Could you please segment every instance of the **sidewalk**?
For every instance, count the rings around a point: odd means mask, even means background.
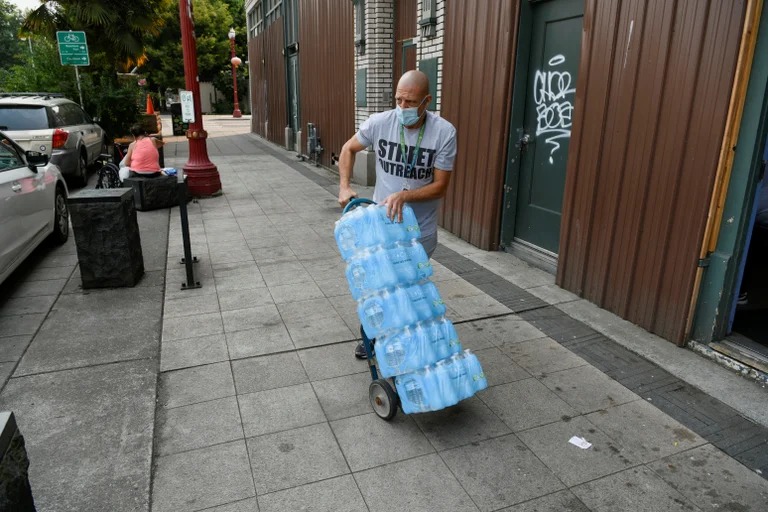
[[[209,154],[220,172],[224,194],[189,204],[190,232],[200,289],[180,290],[185,275],[178,209],[139,214],[147,275],[137,288],[86,292],[80,291],[73,242],[33,260],[11,285],[0,287],[0,385],[12,375],[0,393],[0,410],[14,409],[30,455],[32,487],[39,510],[266,511],[482,511],[763,510],[768,499],[768,393],[766,389],[688,350],[677,348],[554,286],[554,278],[506,254],[481,251],[442,231],[434,259],[436,282],[464,346],[479,355],[491,386],[476,397],[438,413],[396,417],[390,424],[373,415],[366,395],[370,378],[366,364],[352,357],[359,326],[333,238],[333,224],[339,215],[333,174],[299,162],[296,157],[249,134],[250,121],[211,116],[205,120]],[[166,137],[165,165],[182,168],[188,146],[182,137]],[[567,443],[572,436],[582,436],[593,445],[585,451]]]

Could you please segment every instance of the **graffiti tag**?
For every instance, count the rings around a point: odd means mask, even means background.
[[[564,63],[566,58],[562,55],[556,55],[547,62],[550,69],[536,72],[534,82],[534,97],[537,113],[537,136],[545,136],[545,142],[552,145],[550,152],[549,163],[553,163],[553,155],[560,147],[559,139],[569,138],[571,133],[573,106],[572,99],[576,89],[572,87],[572,77],[570,73],[550,70]]]

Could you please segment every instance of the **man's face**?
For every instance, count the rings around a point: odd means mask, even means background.
[[[423,114],[431,100],[431,95],[425,94],[423,90],[415,87],[398,85],[395,97],[396,103],[401,109],[417,107],[419,116]]]

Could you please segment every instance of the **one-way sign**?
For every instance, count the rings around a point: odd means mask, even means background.
[[[90,65],[89,57],[85,32],[81,31],[57,31],[57,38],[61,63],[63,65],[86,66]]]

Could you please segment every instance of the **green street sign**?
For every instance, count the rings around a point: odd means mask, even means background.
[[[61,63],[63,65],[86,66],[90,65],[88,50],[85,32],[81,31],[57,31],[57,39]]]

